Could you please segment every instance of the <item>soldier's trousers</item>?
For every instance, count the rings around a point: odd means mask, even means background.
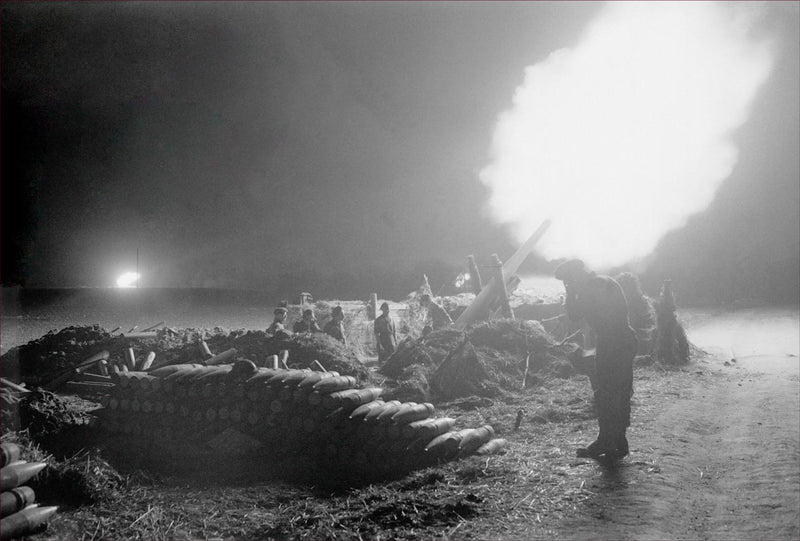
[[[635,334],[631,329],[625,329],[615,333],[597,333],[595,389],[595,402],[601,434],[600,439],[608,438],[612,440],[623,437],[627,427],[630,426],[630,401],[633,391],[633,362],[637,349],[637,342]]]

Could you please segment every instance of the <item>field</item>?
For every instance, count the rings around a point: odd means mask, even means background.
[[[750,376],[731,365],[726,348],[734,341],[718,329],[736,330],[736,315],[710,310],[686,312],[682,316],[711,355],[699,353],[683,368],[666,368],[653,363],[636,366],[630,456],[615,467],[575,457],[575,449],[596,437],[596,423],[588,378],[580,374],[567,378],[545,377],[527,389],[506,392],[495,398],[465,398],[436,404],[438,415],[455,417],[459,426],[493,425],[496,435],[509,441],[503,454],[468,458],[418,470],[400,478],[350,486],[331,486],[322,478],[292,482],[280,463],[236,464],[222,456],[219,461],[166,466],[155,460],[130,461],[130,456],[77,449],[52,459],[77,471],[95,471],[98,485],[77,495],[52,497],[51,503],[63,506],[43,537],[56,540],[123,539],[311,539],[599,539],[625,536],[662,538],[707,536],[729,538],[686,517],[698,511],[688,508],[673,522],[658,521],[656,510],[676,507],[676,492],[668,487],[682,486],[683,467],[675,468],[670,448],[684,444],[674,440],[684,427],[693,428],[697,402],[712,390],[740,386]],[[123,312],[104,299],[108,311],[78,309],[70,298],[23,314],[3,313],[3,351],[51,329],[82,323],[99,323],[107,328],[152,324],[162,320],[175,327],[263,328],[269,322],[270,299],[250,299],[231,305],[223,302],[175,303],[160,308],[153,298],[149,311]],[[772,486],[789,505],[762,512],[758,533],[774,539],[792,538],[796,488],[774,479]],[[761,330],[779,328],[770,344],[784,350],[796,337],[797,309],[771,311],[773,326],[761,324]],[[737,345],[741,355],[766,346],[757,343],[753,346]],[[707,484],[716,473],[697,462]],[[790,450],[785,459],[793,472],[797,463]],[[749,314],[747,320],[762,320],[761,314]],[[669,417],[668,434],[662,426]],[[631,498],[613,500],[622,493]],[[648,500],[636,500],[641,492]]]

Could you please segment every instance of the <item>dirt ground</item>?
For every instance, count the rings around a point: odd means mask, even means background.
[[[800,438],[800,402],[798,398],[798,325],[791,313],[750,311],[738,314],[737,318],[699,315],[694,323],[693,340],[718,356],[705,362],[706,376],[688,379],[669,393],[675,399],[665,401],[636,416],[633,437],[636,442],[630,460],[618,469],[595,469],[584,487],[593,493],[574,517],[561,525],[561,536],[571,539],[792,539],[800,538],[800,476],[798,445]],[[749,354],[734,359],[726,355],[724,345]],[[636,467],[643,459],[652,464],[645,475]]]
[[[40,538],[57,540],[94,539],[311,539],[800,539],[800,410],[798,368],[798,315],[796,310],[758,310],[735,313],[695,312],[684,315],[691,339],[710,354],[681,369],[665,370],[656,365],[636,368],[630,439],[632,453],[615,468],[575,457],[575,448],[594,439],[597,427],[589,399],[589,384],[585,376],[546,381],[540,386],[497,399],[459,400],[437,406],[438,415],[455,417],[461,427],[492,423],[498,436],[509,439],[506,454],[474,457],[418,471],[401,479],[338,490],[279,482],[221,482],[210,473],[202,482],[165,474],[149,476],[123,471],[130,478],[120,495],[108,501],[62,510]],[[524,410],[520,430],[513,429],[518,410]]]

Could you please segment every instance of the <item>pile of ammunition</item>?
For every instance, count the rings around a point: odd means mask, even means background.
[[[40,507],[35,503],[35,492],[29,487],[24,485],[46,467],[46,463],[29,463],[19,459],[21,450],[19,446],[13,443],[1,443],[0,448],[2,452],[2,469],[0,469],[1,503],[0,539],[14,539],[36,533],[46,527],[47,522],[56,511],[58,507]]]
[[[110,395],[103,399],[104,408],[100,414],[102,426],[108,430],[166,445],[174,444],[199,443],[212,448],[232,443],[273,456],[300,457],[330,467],[376,472],[403,471],[473,454],[492,453],[502,448],[506,440],[495,439],[492,427],[487,425],[476,429],[454,430],[455,420],[451,418],[435,418],[433,404],[381,400],[382,388],[357,388],[356,378],[332,372],[301,369],[258,368],[250,361],[239,361],[232,365],[207,366],[195,364],[165,366],[148,372],[138,371],[119,372],[112,376],[116,383]]]

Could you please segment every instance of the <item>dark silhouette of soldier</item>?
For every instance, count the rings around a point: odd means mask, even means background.
[[[565,309],[572,322],[583,318],[596,335],[596,381],[594,394],[599,426],[599,434],[596,440],[587,447],[577,449],[578,457],[603,458],[614,460],[624,457],[629,452],[626,430],[630,423],[630,401],[633,391],[633,362],[637,349],[636,335],[629,323],[627,302],[620,285],[613,279],[587,270],[582,260],[569,260],[555,270],[555,277],[564,282],[566,292]]]
[[[389,314],[390,308],[388,303],[384,302],[380,307],[382,313],[374,321],[374,332],[377,342],[378,362],[381,366],[395,351],[397,341],[396,338],[396,329],[394,321]]]
[[[294,324],[293,331],[295,333],[312,333],[317,332],[322,333],[323,331],[319,326],[315,317],[312,309],[305,309],[302,315],[302,319],[298,321]]]
[[[347,345],[346,335],[344,327],[344,316],[342,306],[337,306],[333,308],[331,315],[331,320],[325,325],[324,330],[325,333],[331,336],[345,345]]]

